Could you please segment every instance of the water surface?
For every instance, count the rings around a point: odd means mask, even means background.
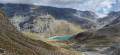
[[[50,39],[59,40],[66,40],[70,38],[70,36],[55,36],[57,37],[53,37]]]

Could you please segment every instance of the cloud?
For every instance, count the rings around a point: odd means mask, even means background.
[[[30,4],[37,5],[35,4],[44,5],[43,2],[44,4],[44,0],[0,0],[0,3],[6,4],[7,3],[14,3],[19,4],[17,3],[26,4]]]
[[[104,16],[109,12],[112,7],[112,3],[113,4],[117,2],[114,0],[63,0],[65,1],[61,0],[48,0],[49,2],[49,4],[56,5],[58,7],[62,7],[73,8],[79,10],[81,10],[86,11],[84,10],[92,11],[98,14],[99,16],[100,14],[100,17]],[[101,10],[103,10],[103,13],[98,13],[100,12],[97,12]]]
[[[120,0],[116,0],[117,3],[115,5],[114,3],[111,9],[111,11],[120,11]]]
[[[0,0],[0,3],[5,3],[3,4],[10,3],[23,3],[28,4],[32,4],[32,0],[28,1],[29,0]]]
[[[0,3],[20,3],[29,4],[40,5],[51,6],[60,7],[69,8],[73,8],[79,10],[81,10],[86,11],[84,10],[92,11],[102,16],[103,15],[107,14],[112,8],[117,9],[119,9],[116,7],[120,6],[120,3],[118,1],[120,0],[0,0]],[[102,9],[103,13],[99,13],[98,11],[101,11]],[[113,7],[113,4],[115,4],[116,6]],[[116,5],[117,3],[118,5]]]
[[[112,6],[110,6],[113,2],[114,4],[114,0],[63,0],[65,1],[61,0],[48,0],[49,4],[55,5],[59,7],[63,7],[72,8],[86,10],[93,10],[94,9],[96,11],[102,9],[100,8],[108,7],[108,8]]]

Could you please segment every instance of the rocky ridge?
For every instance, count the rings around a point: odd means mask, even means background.
[[[42,36],[46,37],[53,36],[58,35],[56,36],[75,34],[79,32],[81,32],[85,29],[90,29],[94,27],[93,23],[93,19],[96,19],[97,15],[95,13],[88,11],[79,11],[74,9],[68,8],[58,8],[46,6],[37,6],[33,5],[21,4],[0,4],[0,9],[5,12],[9,19],[12,23],[13,24],[21,31],[29,32],[34,33],[40,34]]]

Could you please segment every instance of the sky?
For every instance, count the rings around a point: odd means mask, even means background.
[[[3,4],[10,3],[18,3],[27,4],[40,5],[49,6],[63,8],[71,8],[79,10],[86,11],[87,10],[88,11],[92,11],[99,15],[99,17],[103,17],[107,15],[107,13],[109,13],[111,11],[120,11],[120,0],[0,0],[0,3],[5,3]]]

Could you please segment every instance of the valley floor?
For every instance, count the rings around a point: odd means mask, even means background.
[[[63,48],[63,46],[68,46],[65,41],[52,40],[52,39],[43,38],[36,34],[26,32],[22,32],[23,34],[31,38],[31,39],[40,40],[41,40],[51,45],[55,46],[59,48],[60,52],[69,54],[72,55],[70,54],[75,55],[84,55],[84,54],[78,51],[70,50]]]

